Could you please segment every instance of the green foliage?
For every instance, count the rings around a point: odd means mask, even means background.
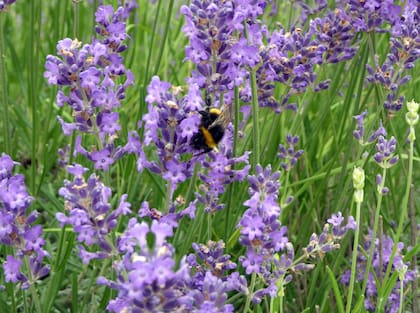
[[[352,61],[324,66],[319,72],[319,80],[331,78],[330,89],[317,93],[308,92],[291,99],[300,106],[297,112],[287,111],[278,115],[268,108],[260,109],[258,120],[250,119],[236,145],[237,156],[247,150],[259,151],[258,160],[264,166],[271,164],[274,170],[281,170],[277,155],[279,143],[284,143],[287,133],[300,135],[299,148],[305,150],[294,171],[281,175],[280,202],[284,204],[288,195],[294,195],[294,201],[282,207],[281,223],[288,227],[289,240],[294,242],[296,255],[306,246],[312,233],[320,233],[327,219],[340,210],[344,216],[355,215],[351,174],[354,165],[363,167],[366,173],[365,198],[361,213],[361,242],[367,233],[367,227],[373,228],[373,218],[378,198],[375,177],[380,170],[373,160],[374,146],[361,147],[351,135],[356,125],[353,116],[367,109],[367,132],[377,129],[381,119],[389,133],[397,138],[399,163],[387,171],[387,182],[390,192],[382,201],[380,215],[383,219],[382,232],[393,236],[397,231],[395,225],[403,218],[403,230],[399,240],[410,245],[408,216],[400,216],[409,178],[409,145],[406,141],[407,127],[404,119],[406,108],[389,116],[383,108],[384,92],[379,85],[365,84],[366,72],[365,63],[373,65],[374,54],[379,54],[383,60],[389,50],[387,34],[363,33],[358,52]],[[82,265],[77,255],[75,234],[69,229],[60,228],[54,214],[64,211],[64,203],[57,193],[67,175],[65,170],[59,166],[57,150],[75,142],[74,138],[64,137],[56,115],[71,114],[68,108],[58,108],[55,103],[56,88],[49,86],[43,76],[45,59],[48,54],[55,54],[57,41],[67,37],[77,38],[84,43],[90,41],[94,24],[94,14],[98,1],[34,1],[18,1],[5,13],[0,13],[0,26],[3,30],[4,58],[7,81],[8,125],[9,143],[0,135],[0,148],[21,164],[18,171],[25,175],[29,191],[35,198],[32,207],[40,212],[39,222],[44,226],[52,270],[48,278],[36,284],[43,312],[93,312],[90,304],[95,303],[96,312],[104,312],[108,301],[115,297],[115,291],[96,285],[97,274],[112,270],[109,264],[94,262],[88,266]],[[182,1],[159,1],[155,4],[145,0],[139,0],[139,8],[130,19],[128,49],[124,52],[125,64],[135,75],[135,85],[127,90],[120,114],[122,128],[119,140],[124,141],[129,131],[137,128],[137,123],[147,111],[145,100],[147,86],[154,75],[175,85],[186,87],[185,78],[190,75],[194,65],[184,61],[184,50],[189,41],[181,30],[185,20],[179,12]],[[341,243],[341,249],[323,258],[312,272],[293,276],[293,282],[287,285],[284,300],[284,312],[344,312],[347,289],[340,282],[340,277],[350,266],[352,241],[349,237]],[[239,234],[236,225],[245,209],[242,203],[248,199],[248,183],[232,183],[221,200],[227,207],[208,219],[199,206],[195,220],[183,219],[171,240],[179,258],[192,252],[192,242],[207,242],[210,222],[212,240],[223,239],[226,243],[226,251],[236,259],[243,252],[237,241]],[[137,173],[135,156],[126,156],[115,165],[107,179],[114,195],[113,204],[126,192],[135,213],[143,201],[149,201],[151,208],[164,207],[166,189],[164,179],[148,171]],[[36,312],[29,291],[17,291],[12,284],[6,284],[6,290],[0,294],[0,312]],[[413,199],[410,205],[417,209],[415,224],[419,224],[420,187],[420,145],[414,145]],[[408,99],[420,99],[419,65],[407,72],[413,77],[400,91]],[[279,20],[286,26],[293,13],[285,2],[275,16],[265,15],[267,26],[272,29]],[[198,177],[179,186],[175,194],[184,197],[188,203],[193,198],[198,185]],[[354,312],[364,312],[362,286],[356,283],[353,299]],[[387,281],[380,293],[386,298],[392,290],[397,278],[395,272]],[[253,150],[255,127],[259,129],[259,149]],[[267,304],[263,302],[254,308],[252,312],[266,312]],[[0,259],[11,251],[1,245]],[[234,304],[242,309],[245,301],[243,297]],[[128,219],[122,219],[119,231],[123,230]],[[279,97],[285,91],[278,87],[275,95]],[[77,161],[92,168],[86,161],[79,157]],[[414,300],[416,296],[412,290],[408,290]],[[419,251],[418,243],[411,251]],[[1,120],[2,132],[7,132]]]

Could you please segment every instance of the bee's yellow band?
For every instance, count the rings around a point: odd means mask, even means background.
[[[202,127],[200,127],[200,131],[202,132],[205,142],[208,147],[213,149],[214,148],[217,146],[216,142],[215,142],[213,137],[211,133],[206,128]]]
[[[210,114],[214,114],[219,115],[221,114],[221,111],[217,108],[211,108],[209,111]]]

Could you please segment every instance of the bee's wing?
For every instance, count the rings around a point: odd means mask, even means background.
[[[233,108],[233,104],[224,104],[220,114],[216,120],[209,126],[209,130],[210,129],[216,125],[220,125],[224,128],[222,129],[226,129],[229,123],[233,120],[234,112]]]

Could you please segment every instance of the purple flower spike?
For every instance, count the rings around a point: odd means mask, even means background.
[[[226,148],[232,145],[222,143],[219,153],[210,152],[208,160],[202,161],[203,170],[198,174],[203,183],[199,186],[200,192],[195,193],[198,201],[204,204],[206,213],[214,213],[223,209],[225,206],[219,203],[219,196],[225,192],[227,186],[231,184],[235,181],[243,181],[248,173],[250,168],[248,160],[249,153],[247,151],[242,157],[230,158],[229,159],[230,151]],[[227,139],[223,140],[229,140],[230,136],[226,134]],[[242,169],[233,169],[234,167],[239,168],[241,165]],[[228,129],[227,132],[231,133]]]
[[[383,137],[384,136],[379,136],[377,143],[375,147],[377,152],[375,153],[374,158],[374,159],[378,164],[379,165],[384,168],[389,168],[395,165],[398,160],[398,156],[394,156],[394,155],[396,148],[397,141],[396,140],[393,136],[388,140]]]
[[[368,113],[367,111],[364,111],[359,115],[354,116],[355,121],[356,119],[357,125],[356,129],[353,133],[354,137],[361,143],[363,143],[364,131],[364,120]]]
[[[56,214],[56,218],[60,222],[61,226],[68,225],[72,225],[74,230],[78,235],[77,240],[89,247],[95,246],[100,247],[102,251],[96,252],[89,252],[82,246],[79,255],[84,263],[88,263],[93,259],[102,259],[110,256],[112,252],[112,248],[109,244],[109,238],[107,237],[116,226],[119,216],[131,213],[130,208],[130,204],[126,201],[127,195],[122,195],[118,208],[112,212],[110,203],[111,189],[102,184],[94,173],[86,181],[83,174],[88,170],[77,164],[72,166],[68,166],[68,172],[74,176],[73,181],[64,181],[64,187],[60,188],[59,193],[65,200],[65,205],[68,215],[60,212]]]
[[[113,268],[116,270],[115,281],[102,277],[98,278],[98,282],[118,291],[118,296],[109,302],[107,309],[112,312],[180,312],[185,311],[186,304],[193,305],[186,301],[185,295],[193,291],[189,286],[191,280],[190,273],[190,267],[186,264],[185,259],[181,260],[178,271],[175,269],[174,248],[166,240],[174,234],[170,225],[153,221],[151,227],[144,222],[139,223],[134,218],[129,220],[127,230],[117,238],[117,248],[122,257],[121,261],[115,261]],[[218,286],[219,282],[211,282],[207,280],[205,290],[212,293],[208,288],[212,283]],[[153,246],[149,246],[146,237],[155,237]],[[194,290],[197,294],[199,290],[195,288]],[[220,294],[222,301],[224,296]]]
[[[195,114],[198,106],[201,108],[201,104],[202,100],[197,85],[190,85],[188,94],[182,97],[180,90],[166,82],[160,81],[159,77],[154,76],[147,89],[148,93],[145,100],[148,104],[148,112],[144,115],[143,120],[145,132],[144,133],[143,143],[144,147],[155,145],[159,160],[149,162],[139,149],[138,169],[147,168],[153,172],[164,176],[172,186],[173,191],[179,183],[181,183],[192,176],[192,168],[188,162],[181,161],[182,154],[192,151],[190,144],[190,138],[197,131],[200,121],[199,114]]]
[[[121,158],[127,151],[113,144],[121,128],[119,121],[119,115],[115,110],[120,107],[120,101],[125,98],[125,91],[128,86],[133,84],[133,74],[124,67],[121,54],[125,49],[124,41],[127,37],[125,23],[129,13],[135,6],[127,3],[125,7],[121,7],[115,11],[112,6],[100,6],[95,14],[97,23],[96,27],[97,37],[93,39],[91,43],[82,45],[80,41],[67,38],[59,41],[57,45],[57,56],[48,55],[45,66],[46,70],[44,75],[50,85],[58,85],[60,90],[57,95],[57,106],[69,105],[73,111],[73,120],[69,123],[59,116],[57,118],[61,124],[63,132],[66,136],[70,136],[74,131],[79,132],[93,134],[101,141],[100,148],[94,147],[89,151],[83,148],[81,139],[78,139],[78,145],[74,152],[82,154],[95,164],[95,168],[107,171],[110,165],[114,163],[116,159]]]
[[[364,304],[366,309],[369,311],[375,311],[377,307],[377,302],[379,301],[377,289],[378,277],[384,277],[386,271],[389,263],[393,247],[395,244],[391,237],[384,235],[375,241],[375,245],[371,271],[375,271],[375,277],[371,274],[369,274]],[[400,291],[401,281],[403,281],[404,291],[410,281],[417,279],[417,272],[412,270],[407,270],[403,276],[404,278],[399,277],[386,301],[387,301],[384,312],[389,313],[396,313],[399,311],[400,303]],[[395,271],[400,271],[402,267],[406,268],[411,264],[408,262],[403,262],[403,252],[404,244],[400,242],[401,243],[397,243],[397,248],[395,256],[393,260],[391,274]],[[365,275],[367,258],[363,252],[359,250],[357,260],[357,268],[356,281],[363,281]],[[364,251],[369,251],[371,243],[371,232],[366,236],[363,248]],[[343,284],[348,285],[350,280],[350,269],[342,275],[341,281]]]
[[[192,74],[189,83],[195,83],[200,87],[205,88],[212,93],[232,93],[233,87],[242,84],[248,76],[244,66],[255,66],[260,60],[258,49],[261,39],[260,31],[256,31],[259,26],[253,22],[257,16],[262,14],[267,1],[228,1],[212,0],[210,1],[192,1],[190,5],[181,7],[181,13],[186,17],[186,23],[183,28],[184,33],[190,38],[190,42],[186,49],[186,58],[197,65],[197,69]],[[245,20],[251,40],[247,41],[243,35],[238,39],[237,31],[243,31]]]
[[[286,139],[287,139],[287,147],[282,144],[279,145],[279,150],[278,157],[282,160],[281,164],[282,168],[286,171],[290,171],[296,164],[297,160],[301,157],[304,151],[303,150],[299,150],[295,151],[295,147],[296,147],[299,141],[299,136],[293,136],[289,134]]]
[[[30,205],[33,199],[28,193],[24,181],[24,176],[20,174],[14,175],[12,173],[14,166],[18,164],[12,160],[9,156],[3,153],[0,159],[0,243],[12,247],[14,252],[14,256],[10,255],[5,256],[6,260],[3,265],[3,268],[6,282],[20,283],[20,287],[24,289],[28,288],[32,284],[49,273],[50,267],[42,264],[45,257],[49,256],[48,252],[42,248],[46,244],[42,236],[42,229],[41,225],[32,225],[36,220],[38,216],[38,211],[28,211]],[[25,257],[29,263],[29,268],[25,270],[31,273],[24,273],[21,266]]]
[[[392,27],[390,32],[391,36],[389,44],[391,50],[383,64],[379,64],[379,57],[376,57],[374,67],[366,64],[368,72],[367,81],[383,86],[385,91],[387,92],[384,104],[385,109],[391,111],[399,111],[402,107],[405,100],[405,96],[398,96],[399,88],[410,80],[411,76],[406,74],[406,70],[412,69],[419,58],[419,54],[418,43],[420,39],[419,24],[420,8],[417,0],[412,0],[405,2],[403,14],[400,6],[394,4],[393,1],[384,1],[375,8],[379,14],[369,15],[370,16],[377,16],[390,23]]]
[[[333,214],[327,221],[328,223],[324,225],[323,231],[319,236],[316,234],[312,234],[310,241],[308,246],[303,249],[307,257],[312,257],[316,256],[323,257],[324,254],[340,248],[338,241],[342,239],[349,230],[355,230],[358,226],[352,216],[348,216],[346,225],[344,222],[344,218],[341,212],[336,213],[338,214]]]
[[[262,275],[270,287],[263,289],[258,292],[259,296],[254,299],[256,302],[263,295],[274,291],[271,287],[276,286],[275,282],[284,272],[285,263],[280,265],[274,256],[279,252],[285,250],[289,242],[287,236],[287,228],[279,223],[280,207],[278,203],[278,192],[280,185],[279,180],[280,172],[272,172],[270,166],[264,169],[259,164],[256,168],[256,175],[248,177],[250,187],[249,189],[250,199],[243,203],[248,207],[238,224],[240,228],[240,236],[239,240],[242,245],[246,247],[245,255],[240,257],[240,262],[245,269],[247,274],[258,273]],[[273,263],[277,265],[273,269],[272,265]]]
[[[186,306],[187,311],[194,311],[194,309],[209,310],[212,312],[233,312],[233,308],[230,304],[226,304],[227,294],[228,291],[236,290],[245,294],[247,289],[245,277],[241,276],[236,272],[228,274],[228,271],[236,268],[236,264],[230,261],[230,255],[223,255],[224,243],[221,241],[217,242],[209,241],[207,245],[201,244],[193,244],[193,247],[196,252],[198,260],[194,254],[187,256],[188,264],[195,269],[195,273],[189,282],[190,291],[179,301]]]

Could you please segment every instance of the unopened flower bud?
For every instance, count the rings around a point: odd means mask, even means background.
[[[415,133],[414,126],[418,123],[419,117],[418,112],[420,104],[415,102],[414,100],[411,101],[407,103],[407,108],[408,112],[406,114],[406,120],[410,127],[408,138],[411,142],[414,142],[416,138]]]
[[[413,100],[407,103],[407,108],[409,112],[413,113],[417,113],[419,109],[420,105],[419,103],[417,103]]]
[[[364,184],[365,178],[364,171],[363,169],[359,167],[355,167],[353,171],[353,176],[352,174],[353,181],[353,185],[355,189],[362,189],[364,188]]]

